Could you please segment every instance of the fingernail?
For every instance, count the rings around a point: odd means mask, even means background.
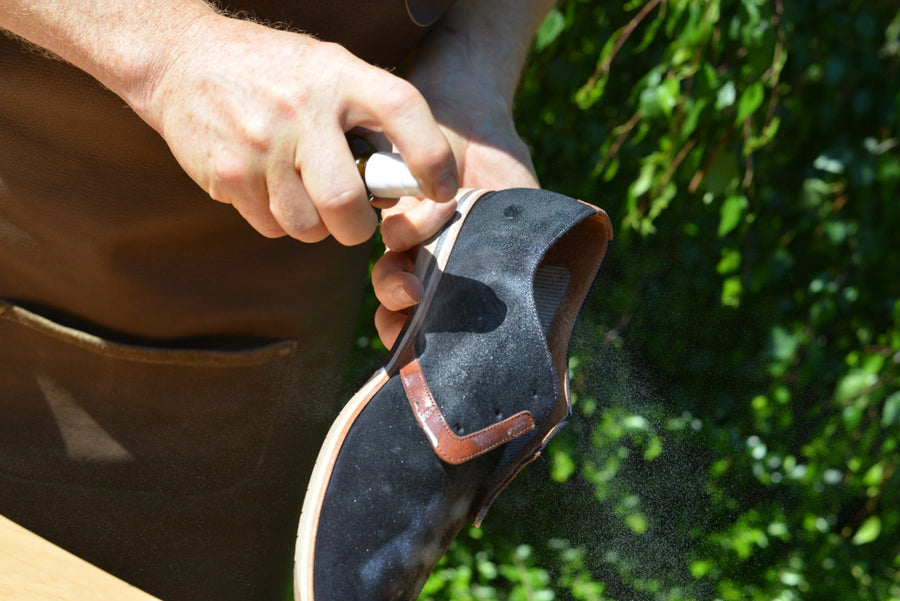
[[[454,197],[459,187],[458,181],[456,175],[450,171],[446,171],[439,177],[435,183],[435,200],[445,201]]]
[[[406,307],[412,306],[418,303],[419,299],[417,298],[402,286],[399,286],[393,290],[393,296],[397,302]]]

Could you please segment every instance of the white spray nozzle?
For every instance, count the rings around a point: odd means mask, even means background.
[[[423,195],[418,183],[398,153],[376,152],[367,159],[365,169],[365,183],[368,190],[374,197],[389,198],[399,198],[403,196],[416,196]]]

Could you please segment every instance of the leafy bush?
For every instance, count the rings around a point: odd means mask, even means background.
[[[518,118],[544,186],[606,207],[617,227],[612,250],[573,344],[571,367],[575,404],[573,422],[497,501],[481,531],[471,530],[456,542],[423,591],[421,600],[794,599],[900,599],[900,259],[897,234],[900,229],[900,11],[894,1],[778,0],[651,0],[620,3],[566,0],[544,22],[518,96]]]

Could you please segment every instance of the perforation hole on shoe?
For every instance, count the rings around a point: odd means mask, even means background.
[[[508,220],[512,220],[519,216],[523,212],[523,208],[519,205],[509,205],[504,211],[504,215]]]

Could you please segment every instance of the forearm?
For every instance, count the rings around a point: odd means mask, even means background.
[[[198,18],[214,14],[214,10],[202,0],[33,0],[1,0],[0,5],[0,26],[84,70],[133,105],[147,102],[151,86]]]

